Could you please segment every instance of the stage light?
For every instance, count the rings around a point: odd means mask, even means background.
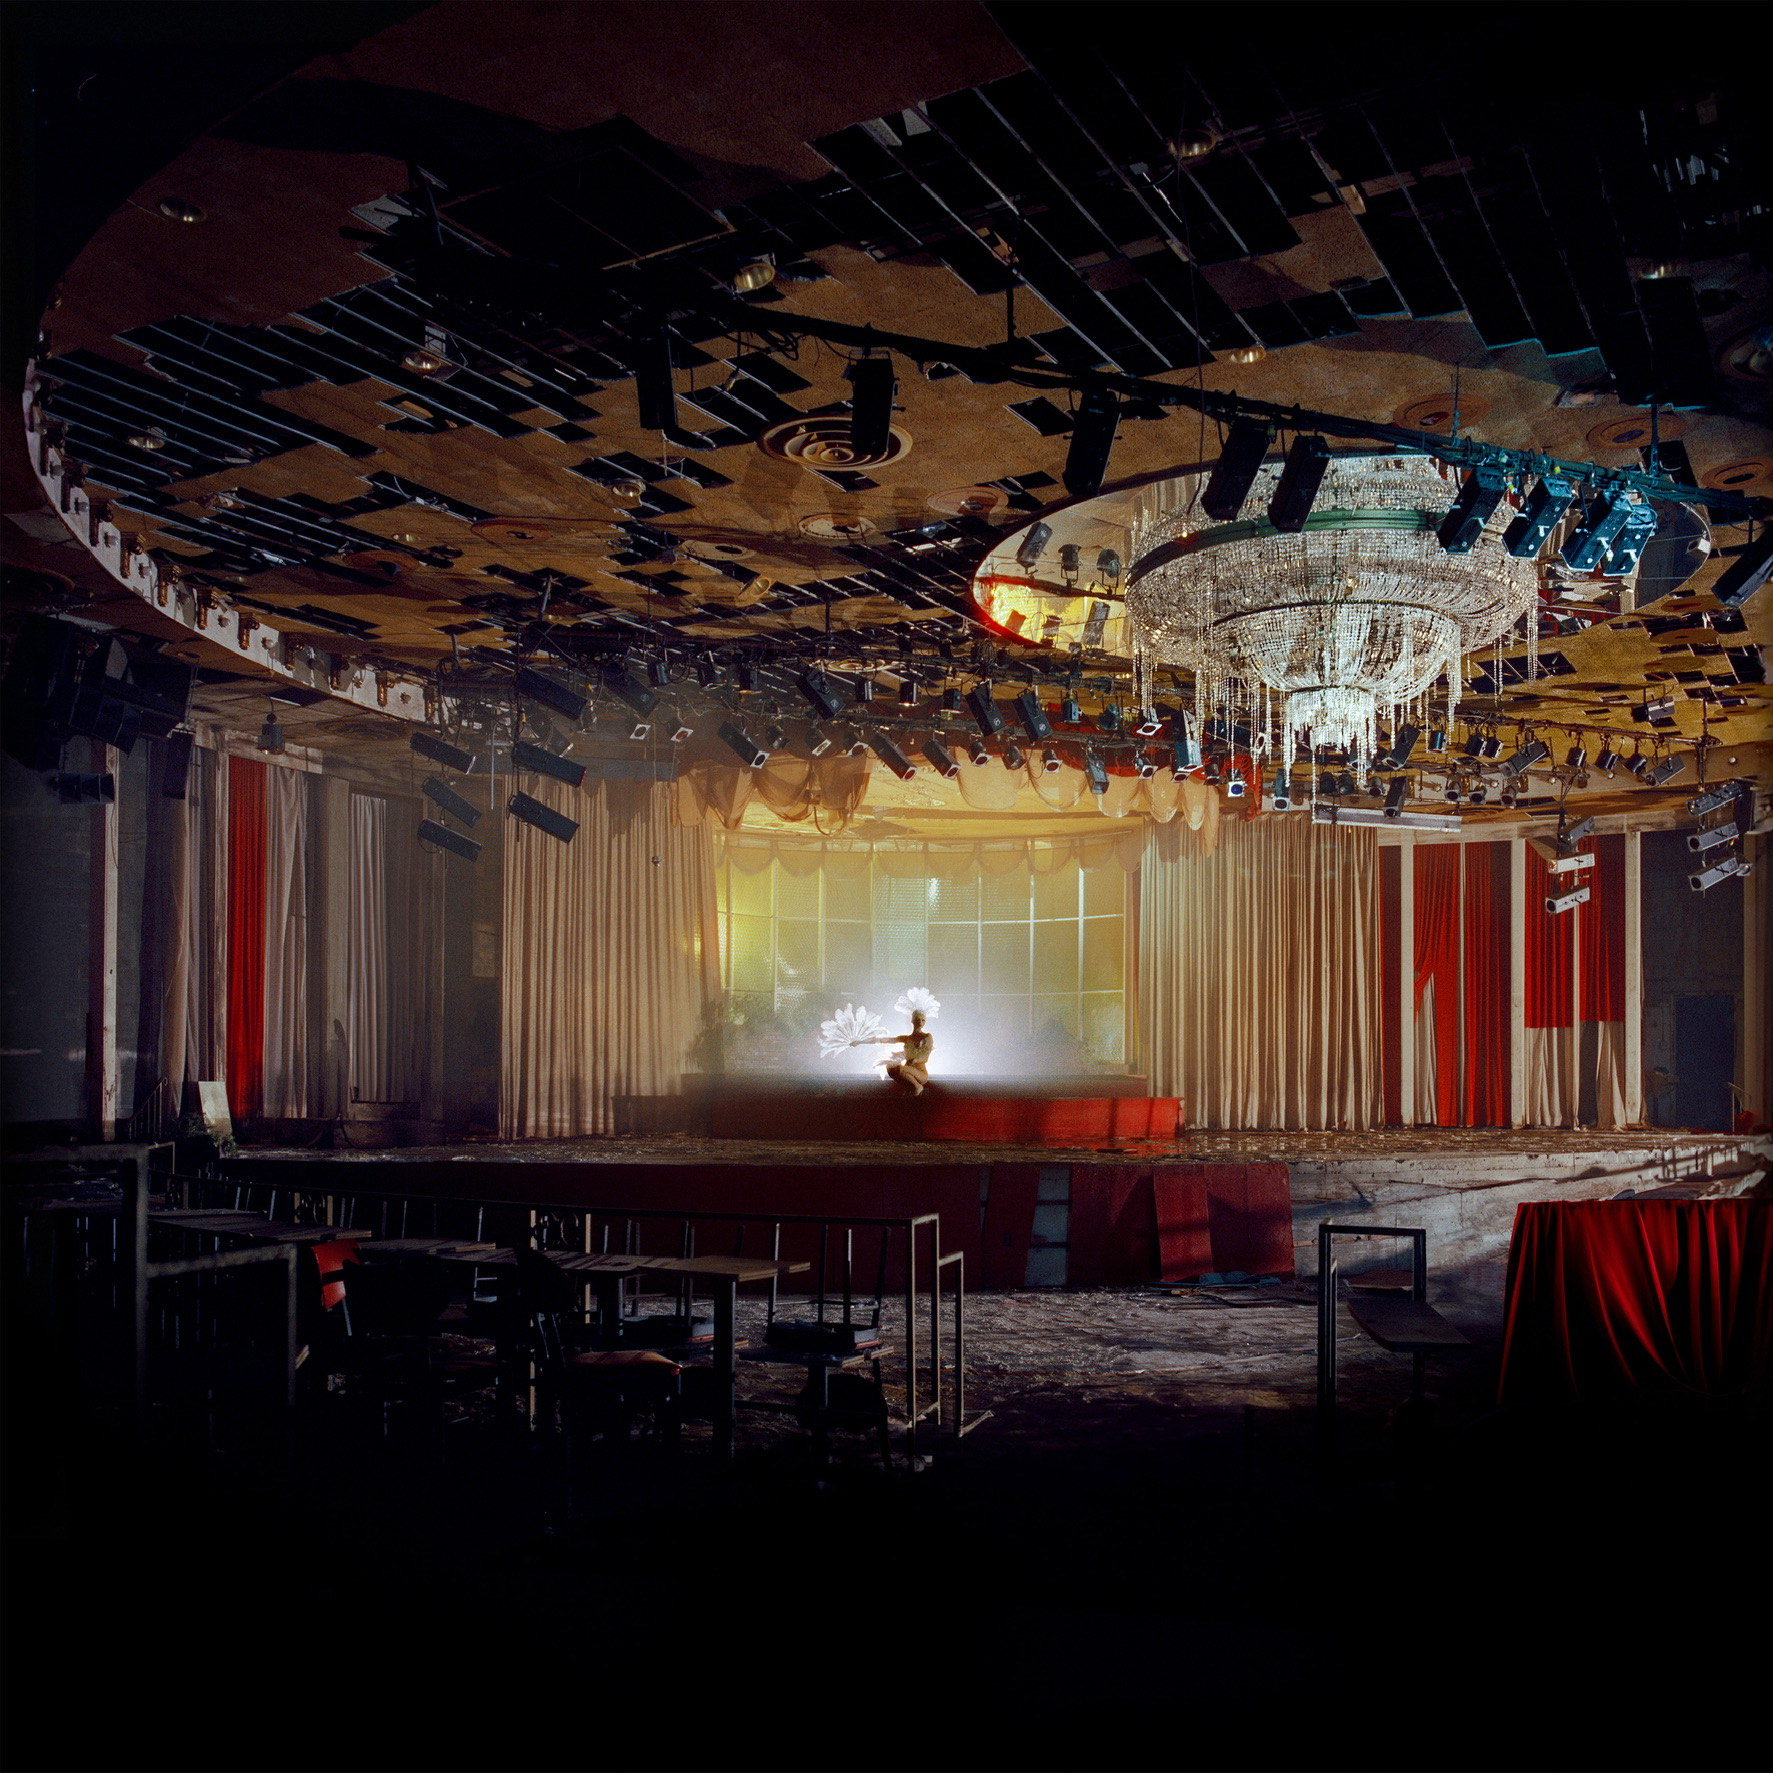
[[[1006,742],[1002,758],[1003,764],[1006,770],[1015,771],[1023,769],[1026,762],[1025,755],[1013,738]]]
[[[1544,906],[1547,913],[1554,916],[1564,914],[1587,902],[1591,896],[1591,888],[1585,885],[1560,895],[1545,897]]]
[[[1146,708],[1139,711],[1133,730],[1137,736],[1149,738],[1161,732],[1165,723],[1164,717],[1153,708]]]
[[[1703,853],[1722,845],[1736,842],[1741,834],[1741,828],[1732,821],[1688,835],[1688,848],[1695,853]]]
[[[1136,772],[1140,779],[1148,779],[1154,776],[1159,762],[1152,754],[1142,750],[1135,755]]]
[[[1535,739],[1529,741],[1503,762],[1501,767],[1507,774],[1517,776],[1549,756],[1549,747],[1541,741]]]
[[[1026,689],[1015,697],[1011,705],[1026,735],[1033,741],[1041,741],[1052,737],[1052,725],[1035,692]]]
[[[1747,877],[1752,871],[1751,866],[1743,862],[1738,856],[1730,855],[1719,859],[1716,863],[1704,870],[1689,876],[1689,886],[1694,892],[1703,893],[1721,882],[1737,876]]]
[[[1393,777],[1386,792],[1383,810],[1388,818],[1395,819],[1403,812],[1408,795],[1408,777],[1401,775]]]
[[[810,668],[796,679],[798,689],[817,714],[827,719],[834,719],[845,705],[836,688],[822,671]]]
[[[1505,478],[1500,468],[1479,466],[1468,474],[1452,505],[1440,523],[1437,533],[1443,551],[1454,556],[1469,553],[1482,536],[1486,525],[1500,504],[1506,490]]]
[[[1488,794],[1487,785],[1481,780],[1476,780],[1471,786],[1467,796],[1468,804],[1482,804],[1487,800]]]
[[[1567,827],[1560,834],[1559,842],[1573,846],[1594,833],[1597,822],[1594,816],[1590,815]]]
[[[1543,860],[1549,872],[1561,879],[1567,879],[1572,876],[1586,871],[1594,866],[1596,859],[1592,853],[1579,853],[1567,855],[1560,855],[1556,846],[1542,839],[1530,837],[1525,841]]]
[[[1663,786],[1680,774],[1686,768],[1686,759],[1677,755],[1671,755],[1655,765],[1645,773],[1644,779],[1650,786],[1657,787]]]
[[[1463,755],[1469,758],[1480,758],[1483,754],[1483,735],[1476,728],[1470,728],[1460,748]]]
[[[677,415],[673,382],[670,337],[661,327],[634,337],[624,350],[633,370],[637,423],[642,430],[666,432],[676,429]]]
[[[1251,419],[1239,419],[1231,425],[1201,497],[1201,509],[1216,521],[1229,521],[1237,518],[1267,454],[1272,434],[1267,423]]]
[[[1246,790],[1246,783],[1243,776],[1234,769],[1228,769],[1224,779],[1224,787],[1227,798],[1235,799],[1244,797]]]
[[[978,726],[982,736],[989,738],[1004,732],[1006,722],[989,682],[981,682],[966,694],[965,704]]]
[[[922,753],[939,776],[948,779],[958,777],[959,765],[953,754],[934,737],[922,739],[920,746]]]
[[[1613,751],[1609,744],[1604,743],[1594,762],[1595,770],[1607,777],[1611,778],[1620,761],[1618,754]]]
[[[1586,748],[1580,745],[1574,745],[1566,752],[1565,767],[1572,770],[1580,771],[1586,769],[1588,762],[1588,753]]]
[[[418,825],[417,834],[420,840],[441,849],[459,855],[472,863],[477,860],[483,848],[482,844],[430,819],[422,819]]]
[[[1624,577],[1635,571],[1646,547],[1655,534],[1658,519],[1654,507],[1645,500],[1632,505],[1626,524],[1617,536],[1608,552],[1602,568],[1608,575]],[[1572,628],[1566,628],[1564,632],[1580,632],[1585,624],[1578,623]]]
[[[864,672],[858,672],[853,681],[853,699],[855,704],[861,706],[871,705],[876,698],[877,685],[873,677]]]
[[[1479,755],[1486,760],[1495,759],[1501,752],[1501,741],[1499,736],[1492,732],[1484,736],[1480,742]]]
[[[730,722],[723,722],[717,729],[717,735],[734,753],[745,767],[755,770],[761,768],[768,761],[770,753],[758,745],[738,726]]]
[[[583,713],[587,704],[586,699],[562,684],[529,667],[518,669],[515,678],[515,687],[520,695],[543,704],[570,720],[577,720]]]
[[[1042,767],[1043,773],[1055,773],[1061,769],[1063,761],[1055,748],[1049,746],[1042,751]]]
[[[730,286],[735,293],[742,295],[753,293],[768,286],[775,280],[777,273],[773,260],[766,256],[744,262],[736,267],[730,279]]]
[[[859,460],[877,460],[891,454],[891,426],[896,388],[896,380],[891,356],[863,357],[852,363],[846,373],[852,388],[850,408],[850,445]]]
[[[1551,534],[1563,519],[1576,495],[1575,484],[1560,476],[1544,476],[1536,483],[1519,512],[1504,531],[1503,541],[1506,550],[1513,558],[1535,559]]]
[[[877,731],[871,731],[868,735],[868,743],[883,763],[900,779],[907,780],[915,776],[916,767],[897,744],[889,737]]]
[[[609,665],[601,674],[601,684],[639,716],[650,716],[657,706],[658,697],[650,687],[636,679],[623,667]]]
[[[1207,785],[1215,787],[1221,785],[1222,777],[1218,758],[1208,757],[1205,761],[1203,767],[1203,778]]]
[[[1446,751],[1448,743],[1448,732],[1443,728],[1434,728],[1427,734],[1426,749],[1433,754],[1441,754]]]
[[[1765,585],[1773,569],[1773,526],[1767,526],[1728,566],[1713,585],[1712,594],[1727,608],[1738,608]]]
[[[509,814],[564,843],[572,841],[579,827],[577,822],[549,808],[526,794],[520,792],[512,795],[507,804]]]
[[[1444,797],[1448,802],[1457,803],[1461,800],[1461,790],[1459,782],[1453,778],[1449,778],[1446,783]]]
[[[1058,711],[1060,724],[1066,726],[1075,726],[1083,724],[1083,715],[1079,703],[1072,694],[1068,693],[1060,700]]]
[[[1028,572],[1032,572],[1052,535],[1051,527],[1044,522],[1036,522],[1026,531],[1017,547],[1015,558],[1018,565]]]
[[[1095,565],[1096,578],[1099,584],[1111,584],[1119,581],[1122,573],[1122,564],[1117,553],[1111,549],[1103,549],[1098,553]]]
[[[734,686],[738,693],[743,694],[755,693],[759,686],[759,674],[757,668],[750,664],[740,664],[736,668],[734,676]]]
[[[1293,803],[1291,779],[1288,771],[1283,768],[1276,773],[1273,783],[1271,804],[1274,811],[1289,810]]]
[[[670,742],[674,744],[681,743],[692,737],[694,733],[694,728],[688,725],[679,723],[669,736]]]
[[[1419,727],[1407,725],[1400,729],[1390,742],[1374,760],[1374,768],[1378,770],[1390,770],[1408,762],[1421,735]]]
[[[666,658],[648,659],[646,666],[647,679],[654,687],[666,687],[671,681],[669,662]]]
[[[1075,414],[1062,479],[1065,488],[1074,497],[1088,497],[1099,491],[1106,474],[1119,422],[1121,405],[1117,396],[1104,390],[1092,389],[1084,394]]]
[[[949,686],[943,690],[939,705],[943,712],[956,713],[962,711],[964,704],[962,693],[957,687]]]
[[[832,746],[832,740],[816,726],[810,726],[806,735],[806,741],[810,755],[816,758],[824,755]]]
[[[1619,539],[1634,520],[1634,513],[1649,510],[1635,496],[1622,489],[1603,493],[1562,547],[1559,558],[1573,571],[1590,572],[1601,568]],[[1650,512],[1652,530],[1654,526],[1654,513]]]
[[[975,766],[982,766],[990,760],[992,754],[981,739],[975,738],[968,742],[968,752],[970,760]]]
[[[1121,733],[1124,725],[1121,711],[1118,706],[1112,703],[1107,703],[1102,707],[1095,720],[1096,729],[1105,734],[1115,735]]]
[[[897,694],[901,705],[910,708],[916,708],[920,700],[920,689],[915,680],[908,677],[900,679]]]
[[[1722,807],[1747,791],[1748,786],[1735,778],[1710,788],[1687,802],[1686,810],[1689,815],[1700,816]]]
[[[470,826],[478,822],[480,811],[473,804],[457,793],[446,782],[434,777],[426,780],[422,786],[422,793],[443,811]]]
[[[420,730],[409,735],[409,745],[412,750],[432,761],[465,773],[471,770],[473,762],[472,754]]]
[[[1186,773],[1201,765],[1201,753],[1199,744],[1188,715],[1179,711],[1171,720],[1169,729],[1178,773]]]
[[[790,740],[781,725],[772,724],[765,730],[765,742],[773,754],[786,751]]]
[[[1389,823],[1383,811],[1375,809],[1355,809],[1328,802],[1316,802],[1311,807],[1312,824],[1384,827]],[[1405,812],[1394,823],[1405,828],[1441,831],[1458,831],[1463,827],[1459,815]]]
[[[1626,766],[1629,771],[1640,778],[1650,769],[1650,760],[1640,752],[1635,754],[1627,761]]]
[[[719,666],[711,659],[704,657],[695,662],[694,670],[697,682],[701,687],[708,688],[714,687],[718,683],[720,675]]]
[[[838,742],[844,755],[856,757],[865,755],[869,749],[868,742],[857,729],[848,726],[840,736]]]
[[[1316,436],[1296,436],[1290,448],[1278,483],[1268,508],[1268,516],[1275,529],[1282,533],[1297,533],[1303,530],[1329,463],[1329,450],[1323,438]]]
[[[575,787],[581,786],[585,773],[584,766],[532,744],[520,741],[512,746],[511,759],[513,767],[547,775]]]
[[[1088,786],[1091,792],[1099,796],[1107,791],[1109,784],[1108,774],[1104,765],[1099,757],[1092,749],[1086,748],[1084,752],[1084,767]]]

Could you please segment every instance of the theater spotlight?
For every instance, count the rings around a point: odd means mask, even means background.
[[[1155,775],[1158,764],[1157,756],[1142,750],[1137,753],[1135,758],[1137,775],[1141,779],[1149,779]]]
[[[1726,608],[1737,609],[1765,585],[1773,569],[1773,526],[1766,526],[1728,566],[1713,585],[1712,593]]]
[[[514,768],[546,775],[575,787],[581,786],[585,773],[585,766],[529,743],[520,741],[512,746],[511,759]]]
[[[583,713],[587,704],[586,699],[562,684],[529,667],[522,667],[515,674],[515,688],[521,696],[541,703],[570,720],[577,720]],[[650,697],[650,692],[641,691]]]
[[[778,724],[772,724],[765,729],[765,741],[772,754],[786,751],[789,744],[788,736],[783,728]]]
[[[484,845],[431,820],[422,819],[416,832],[420,840],[440,849],[459,855],[471,862],[477,861]]]
[[[877,731],[871,731],[867,736],[869,744],[880,759],[896,776],[903,780],[911,779],[916,773],[916,766],[890,737]]]
[[[1460,749],[1464,756],[1475,759],[1483,756],[1484,736],[1477,728],[1469,728]]]
[[[953,754],[934,737],[922,739],[920,746],[922,753],[939,776],[948,779],[958,777],[959,765]]]
[[[1061,700],[1058,707],[1059,724],[1066,726],[1075,726],[1083,724],[1083,716],[1081,708],[1074,695],[1068,692]]]
[[[1113,584],[1118,582],[1122,574],[1122,563],[1117,553],[1111,549],[1105,549],[1098,552],[1095,567],[1096,577],[1099,584]]]
[[[1189,717],[1186,713],[1178,712],[1170,722],[1170,736],[1177,761],[1178,773],[1189,771],[1199,766],[1201,762],[1201,750]]]
[[[694,735],[694,727],[679,722],[669,736],[670,742],[676,744],[686,741]]]
[[[1099,756],[1091,749],[1086,748],[1084,755],[1084,767],[1089,790],[1099,796],[1107,791],[1109,784],[1107,771]]]
[[[1118,735],[1124,730],[1124,723],[1121,711],[1118,706],[1112,703],[1106,703],[1102,708],[1096,718],[1095,723],[1097,730],[1105,734]]]
[[[1075,414],[1062,479],[1065,488],[1074,497],[1089,497],[1099,491],[1105,477],[1120,418],[1121,404],[1118,396],[1105,390],[1093,389],[1084,394]]]
[[[1419,727],[1407,725],[1399,729],[1390,742],[1374,760],[1373,767],[1377,770],[1388,770],[1396,768],[1408,762],[1421,735]]]
[[[1228,767],[1223,781],[1227,798],[1236,799],[1244,797],[1247,785],[1243,775],[1232,768]]]
[[[1573,483],[1559,476],[1545,476],[1536,483],[1519,512],[1505,530],[1503,539],[1506,551],[1515,558],[1528,559],[1536,558],[1574,500],[1576,490]]]
[[[1303,530],[1329,463],[1330,455],[1325,439],[1317,436],[1296,436],[1287,456],[1280,478],[1268,508],[1268,517],[1278,532],[1297,533]]]
[[[1670,755],[1646,771],[1643,779],[1651,786],[1657,787],[1663,786],[1682,773],[1686,766],[1686,759],[1677,755]]]
[[[466,751],[424,732],[415,732],[409,735],[409,745],[412,750],[432,761],[466,774],[472,769],[473,756]]]
[[[877,685],[873,677],[864,672],[858,672],[853,681],[853,699],[855,704],[861,706],[871,705],[876,698]]]
[[[1565,767],[1569,769],[1579,771],[1586,769],[1588,762],[1588,753],[1585,747],[1578,745],[1574,745],[1567,752],[1565,760]]]
[[[846,373],[852,388],[850,412],[850,442],[857,458],[865,460],[881,459],[891,451],[891,426],[896,388],[896,378],[890,356],[862,358],[852,363]]]
[[[426,780],[422,786],[422,793],[444,812],[470,826],[476,823],[481,815],[479,809],[457,793],[446,782],[434,777]]]
[[[1632,521],[1636,512],[1649,509],[1628,492],[1620,489],[1605,492],[1596,500],[1560,551],[1561,560],[1573,571],[1590,572],[1601,568]]]
[[[1385,796],[1383,810],[1387,818],[1396,819],[1403,812],[1408,796],[1408,778],[1402,774],[1392,777]]]
[[[1272,434],[1267,423],[1251,419],[1239,419],[1231,425],[1201,497],[1201,509],[1215,521],[1231,521],[1237,518],[1267,454]]]
[[[526,794],[520,792],[512,795],[507,804],[509,814],[564,843],[572,841],[579,827],[577,822],[549,808]]]
[[[865,755],[869,749],[868,742],[856,728],[848,727],[839,735],[838,743],[844,755],[858,757]]]
[[[1042,751],[1042,773],[1054,773],[1062,769],[1063,761],[1057,750],[1049,746]]]
[[[1594,770],[1611,779],[1620,761],[1618,754],[1614,752],[1609,743],[1603,743],[1602,748],[1596,756],[1594,762]]]
[[[816,713],[826,719],[834,719],[846,704],[840,694],[823,672],[814,668],[802,673],[796,680],[798,689]]]
[[[991,684],[987,681],[976,685],[965,695],[965,704],[979,728],[981,735],[988,738],[1003,732],[1006,724],[1000,707],[993,693]]]
[[[962,693],[957,687],[950,686],[944,689],[940,699],[940,706],[943,712],[955,713],[962,711],[964,704]]]
[[[1646,774],[1650,767],[1650,760],[1637,751],[1626,763],[1627,770],[1641,778]]]
[[[1505,476],[1499,468],[1481,465],[1468,474],[1454,502],[1439,526],[1437,533],[1443,551],[1454,556],[1469,553],[1482,536],[1486,525],[1500,504],[1506,490]]]
[[[1495,759],[1501,752],[1501,741],[1499,736],[1493,732],[1484,736],[1480,743],[1480,750],[1479,755],[1486,760]]]
[[[1272,810],[1281,811],[1288,810],[1293,804],[1292,786],[1289,772],[1283,767],[1274,777],[1272,792]]]
[[[1737,876],[1746,876],[1753,870],[1736,855],[1727,855],[1705,870],[1689,875],[1690,890],[1702,894],[1721,882]]]
[[[1442,754],[1447,750],[1448,740],[1448,732],[1443,728],[1435,728],[1430,730],[1426,742],[1426,749],[1433,754]]]
[[[711,658],[703,657],[696,660],[694,670],[697,682],[701,687],[708,688],[714,687],[719,681],[720,673],[718,665]]]
[[[1503,762],[1501,768],[1510,775],[1518,776],[1534,765],[1541,762],[1549,756],[1549,747],[1541,741],[1535,739],[1529,741]]]
[[[1603,571],[1612,576],[1627,576],[1636,570],[1645,549],[1655,533],[1658,519],[1654,507],[1645,500],[1632,505],[1626,524],[1615,539],[1603,563]],[[1564,632],[1580,632],[1583,625],[1579,623]]]
[[[1153,737],[1162,731],[1165,723],[1164,717],[1154,708],[1146,708],[1139,711],[1133,725],[1133,731],[1137,736],[1145,738]]]
[[[1560,895],[1545,897],[1544,906],[1547,913],[1554,916],[1568,912],[1588,901],[1591,896],[1591,888],[1585,885]]]
[[[809,726],[806,736],[806,741],[810,755],[816,758],[822,756],[832,748],[833,741],[818,726]]]
[[[1487,800],[1488,794],[1487,785],[1480,779],[1473,782],[1468,792],[1467,799],[1470,804],[1482,804]]]
[[[1686,803],[1686,812],[1693,816],[1701,816],[1725,805],[1747,792],[1747,786],[1738,779],[1731,779],[1706,790]]]
[[[903,707],[916,708],[920,700],[920,687],[914,679],[907,677],[900,679],[897,693],[899,702]]]
[[[717,729],[717,735],[734,753],[746,767],[754,770],[760,768],[768,761],[770,753],[759,746],[740,728],[731,722],[723,722]]]
[[[1035,692],[1031,690],[1024,690],[1013,699],[1012,707],[1026,735],[1033,741],[1041,741],[1052,737],[1052,725]]]
[[[1205,761],[1203,767],[1203,780],[1210,786],[1219,786],[1222,781],[1222,777],[1219,760],[1213,757],[1208,757]]]
[[[1689,835],[1687,842],[1689,850],[1699,854],[1726,844],[1734,843],[1741,836],[1741,829],[1733,820]]]
[[[273,713],[266,715],[256,741],[256,748],[262,752],[276,754],[284,753],[285,747],[285,738],[284,731]]]
[[[1081,571],[1081,548],[1075,544],[1062,545],[1059,551],[1060,575],[1063,582],[1068,586],[1075,586]]]
[[[1015,557],[1018,565],[1026,571],[1032,572],[1052,535],[1051,527],[1043,522],[1036,522],[1025,533],[1018,545]]]
[[[1026,757],[1014,739],[1010,739],[1006,743],[1002,758],[1002,762],[1006,770],[1015,771],[1023,769],[1026,763]]]
[[[602,684],[639,716],[650,716],[657,707],[658,697],[650,686],[636,679],[625,668],[613,666],[605,669],[601,677]]]

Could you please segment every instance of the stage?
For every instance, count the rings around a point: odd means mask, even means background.
[[[744,1140],[664,1136],[456,1145],[384,1151],[265,1149],[243,1152],[228,1171],[284,1187],[339,1188],[341,1170],[374,1169],[371,1190],[450,1198],[696,1211],[877,1216],[940,1212],[945,1244],[965,1249],[968,1288],[1135,1286],[1233,1271],[1285,1280],[1312,1278],[1319,1223],[1405,1225],[1426,1229],[1433,1295],[1455,1315],[1481,1324],[1499,1308],[1503,1265],[1516,1207],[1526,1201],[1607,1199],[1700,1179],[1696,1186],[1731,1193],[1773,1164],[1773,1137],[1654,1130],[1617,1133],[1468,1129],[1389,1129],[1360,1132],[1202,1132],[1104,1147],[893,1141]],[[1350,1270],[1396,1262],[1390,1240],[1343,1247]]]

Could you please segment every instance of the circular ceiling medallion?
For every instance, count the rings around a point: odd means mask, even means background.
[[[803,534],[822,541],[852,542],[874,532],[876,526],[868,520],[859,516],[843,518],[824,515],[809,515],[798,520],[798,527]]]
[[[1723,373],[1733,379],[1763,382],[1773,379],[1773,329],[1763,326],[1743,333],[1726,345],[1718,356],[1718,366]]]
[[[861,472],[890,464],[907,455],[912,447],[910,434],[897,426],[890,427],[885,451],[864,455],[852,441],[851,420],[847,414],[799,417],[770,427],[758,438],[758,448],[769,456],[794,462],[812,471]]]
[[[748,546],[726,541],[713,542],[696,540],[684,543],[681,551],[691,558],[716,565],[745,560],[753,557],[755,551]]]
[[[1455,406],[1451,391],[1444,394],[1411,402],[1399,407],[1392,415],[1392,422],[1405,428],[1433,432],[1452,432]],[[1461,393],[1457,403],[1459,421],[1462,429],[1483,419],[1490,410],[1488,401],[1474,394]]]
[[[1005,509],[1009,503],[1008,494],[1000,487],[976,485],[947,489],[931,495],[926,501],[928,508],[947,515],[989,517]]]
[[[1648,447],[1652,441],[1653,429],[1651,418],[1647,415],[1610,420],[1591,429],[1586,436],[1587,443],[1597,448],[1620,449]],[[1654,436],[1661,441],[1679,437],[1687,428],[1685,421],[1674,415],[1662,415],[1654,425]]]
[[[1706,488],[1720,490],[1740,490],[1773,477],[1773,457],[1741,458],[1710,468],[1700,478],[1700,484]]]

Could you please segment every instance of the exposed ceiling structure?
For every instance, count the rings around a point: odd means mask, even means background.
[[[1470,661],[1465,717],[1619,738],[1619,750],[1715,743],[1752,772],[1767,738],[1767,598],[1720,602],[1710,588],[1754,543],[1747,515],[1773,494],[1766,157],[1750,83],[1721,56],[1574,56],[1551,104],[1525,11],[1475,45],[1461,16],[1402,19],[1399,8],[1276,10],[1269,30],[1142,5],[607,4],[438,4],[284,78],[191,144],[100,227],[51,300],[26,391],[29,467],[48,496],[9,525],[7,559],[37,575],[20,594],[135,633],[200,668],[199,713],[254,727],[273,692],[293,736],[358,759],[403,753],[413,725],[492,735],[525,660],[590,695],[580,749],[621,754],[638,682],[691,732],[676,754],[733,757],[713,737],[720,711],[805,749],[807,665],[877,685],[844,718],[903,739],[970,730],[959,694],[983,679],[1081,703],[1073,733],[1126,764],[1132,741],[1096,718],[1127,697],[1123,655],[1079,613],[1044,631],[1008,622],[976,575],[1001,583],[1032,523],[1051,533],[1032,591],[1057,610],[1090,590],[1054,568],[1066,540],[1099,558],[1117,506],[1149,479],[1210,468],[1223,440],[1219,419],[1169,400],[1227,394],[1592,466],[1594,474],[1649,467],[1718,501],[1663,499],[1657,536],[1633,575],[1545,569],[1539,636]],[[1098,379],[1118,380],[1105,464],[1080,484],[1076,443]],[[1573,770],[1536,786],[1622,800],[1654,790]],[[953,353],[865,353],[851,326],[947,344]]]

